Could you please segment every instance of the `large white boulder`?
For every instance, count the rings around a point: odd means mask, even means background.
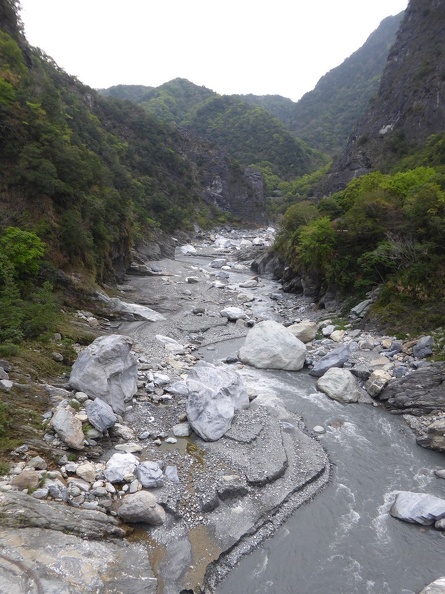
[[[125,412],[125,403],[130,400],[137,391],[137,359],[131,351],[132,341],[131,337],[118,335],[109,335],[98,338],[83,351],[79,355],[72,368],[70,379],[71,386],[75,389],[86,393],[92,399],[99,397],[105,402],[109,404],[116,414],[121,414]]]
[[[208,363],[200,362],[193,368],[186,381],[188,392],[188,398],[186,406],[186,411],[189,423],[195,432],[203,439],[207,441],[215,441],[224,435],[230,428],[235,411],[249,406],[249,398],[241,378],[237,372],[222,367],[218,367]]]
[[[445,517],[445,500],[429,494],[403,491],[398,493],[395,501],[390,510],[390,515],[396,518],[412,523],[417,523],[423,525],[430,525]]]
[[[304,365],[306,357],[306,346],[286,328],[283,325],[271,320],[267,320],[259,323],[252,328],[247,335],[244,343],[239,352],[239,357],[242,362],[257,368],[281,369],[291,371],[300,370]]]
[[[318,380],[316,385],[318,389],[332,399],[342,403],[346,403],[357,402],[359,398],[359,390],[355,378],[349,370],[333,367],[332,367],[320,378]]]
[[[139,491],[137,493],[126,495],[122,503],[117,512],[120,518],[129,523],[145,523],[151,525],[158,526],[162,525],[165,520],[166,515],[164,509],[157,503],[156,498],[153,494],[147,491]]]

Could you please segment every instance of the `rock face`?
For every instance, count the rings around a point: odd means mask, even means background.
[[[358,402],[359,394],[355,378],[350,371],[333,367],[330,369],[318,380],[316,385],[319,390],[323,392],[332,399],[342,403]]]
[[[306,356],[306,346],[299,340],[286,328],[280,324],[271,320],[266,320],[255,325],[249,332],[244,343],[239,352],[239,357],[242,362],[257,368],[270,369],[279,369],[291,371],[296,371],[303,368]]]
[[[107,537],[115,537],[122,538],[125,534],[114,518],[98,511],[72,508],[55,502],[43,502],[21,492],[0,492],[0,511],[2,527],[29,527],[46,528],[80,536],[86,538],[91,538],[95,539]]]
[[[186,382],[188,393],[186,411],[189,422],[194,431],[205,441],[215,441],[224,435],[229,429],[236,410],[249,407],[249,399],[241,378],[237,372],[205,363],[201,363],[195,366],[189,375]]]
[[[130,349],[133,343],[132,339],[126,336],[110,335],[98,338],[80,354],[73,366],[70,377],[70,383],[72,387],[87,394],[93,399],[98,397],[110,405],[115,413],[122,414],[125,410],[125,404],[137,392],[137,361]]]
[[[426,367],[422,367],[403,377],[394,380],[387,385],[379,395],[379,399],[385,402],[387,407],[391,409],[424,414],[431,412],[438,409],[445,410],[445,366],[442,362]]]
[[[424,525],[432,525],[437,521],[445,517],[445,500],[431,495],[404,491],[398,494],[394,503],[390,510],[391,516],[412,523],[416,523]]]
[[[445,51],[445,13],[443,0],[411,0],[399,30],[396,41],[389,53],[387,64],[381,80],[377,96],[365,114],[359,121],[350,137],[345,150],[333,164],[328,182],[324,185],[322,192],[327,194],[343,189],[352,178],[365,174],[383,164],[388,155],[402,145],[417,146],[425,142],[430,135],[441,132],[445,129],[445,103],[442,99],[445,95],[445,80],[440,75],[437,66],[439,53]]]

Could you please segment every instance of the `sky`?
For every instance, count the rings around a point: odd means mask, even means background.
[[[397,14],[407,7],[408,0],[227,0],[220,2],[209,0],[21,0],[21,16],[29,42],[51,56],[60,67],[92,88],[105,88],[119,84],[138,84],[156,87],[179,76],[221,94],[278,94],[296,101],[305,93],[311,90],[325,73],[339,65],[363,44],[384,18]]]

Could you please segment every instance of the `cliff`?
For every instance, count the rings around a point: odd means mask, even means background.
[[[411,0],[399,30],[396,41],[389,54],[387,64],[382,77],[377,95],[366,112],[357,123],[344,151],[334,163],[320,193],[329,194],[344,188],[351,179],[377,169],[387,171],[394,162],[424,144],[428,137],[445,129],[445,35],[445,0]]]

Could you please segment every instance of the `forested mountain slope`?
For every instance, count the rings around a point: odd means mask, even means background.
[[[110,96],[124,96],[138,104],[151,114],[166,122],[174,123],[216,144],[228,152],[231,156],[245,166],[267,162],[274,174],[286,179],[306,174],[324,164],[326,160],[320,152],[311,148],[288,131],[285,125],[265,107],[254,105],[234,96],[222,96],[204,87],[198,86],[184,79],[177,78],[154,89],[147,88],[143,94],[138,87],[121,86],[99,91]]]
[[[379,26],[369,37],[362,47],[355,52],[340,65],[323,76],[313,90],[303,96],[293,107],[289,128],[294,134],[316,148],[333,155],[343,149],[355,123],[362,114],[377,91],[380,79],[386,63],[389,52],[395,40],[403,16],[401,12],[398,16],[391,16],[383,20]]]
[[[15,20],[15,1],[2,2],[0,41],[0,104],[1,225],[0,232],[8,226],[16,226],[36,234],[45,243],[47,256],[54,266],[67,270],[79,268],[99,279],[111,280],[116,273],[122,275],[128,262],[131,245],[141,236],[159,228],[168,231],[190,227],[197,220],[204,224],[220,214],[222,208],[232,215],[242,215],[246,222],[264,222],[264,195],[261,176],[236,164],[221,150],[161,121],[130,102],[104,98],[63,71],[43,52],[28,46]],[[211,162],[200,157],[212,154]],[[218,187],[218,192],[210,191],[213,186]]]

